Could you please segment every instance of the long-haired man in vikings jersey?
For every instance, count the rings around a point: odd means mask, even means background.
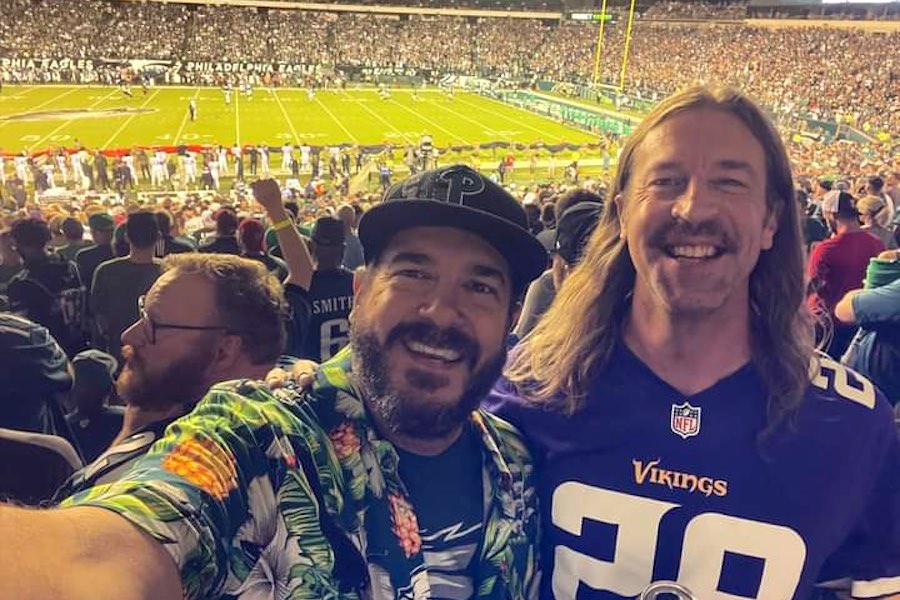
[[[530,440],[537,465],[545,528],[543,597],[565,600],[633,598],[655,582],[672,581],[698,599],[807,600],[829,587],[843,597],[874,598],[900,594],[900,448],[889,405],[869,381],[813,350],[811,321],[804,306],[803,250],[789,162],[781,139],[760,109],[750,99],[732,90],[695,88],[665,99],[634,132],[622,151],[610,203],[577,268],[570,274],[545,317],[515,351],[488,404],[518,427]]]

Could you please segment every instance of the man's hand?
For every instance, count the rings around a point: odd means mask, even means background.
[[[271,370],[267,375],[265,381],[268,386],[272,389],[276,389],[284,387],[290,379],[295,384],[300,392],[307,391],[312,385],[315,371],[320,365],[312,360],[303,359],[299,359],[292,367],[290,372],[278,367]]]
[[[299,359],[292,367],[290,375],[291,378],[301,391],[307,391],[313,384],[315,370],[321,365],[311,360],[305,359]]]
[[[265,382],[270,389],[278,389],[284,387],[288,378],[288,372],[279,367],[275,367],[266,375]]]
[[[270,214],[279,209],[284,210],[280,188],[276,180],[270,178],[256,181],[251,184],[251,189],[256,200]]]

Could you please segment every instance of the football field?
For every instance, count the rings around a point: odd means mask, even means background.
[[[375,89],[318,90],[312,99],[301,89],[255,90],[250,98],[233,92],[229,105],[221,89],[157,87],[145,94],[137,87],[132,98],[126,97],[119,88],[94,86],[4,86],[0,96],[0,150],[6,153],[35,152],[55,147],[80,145],[108,150],[143,145],[149,146],[262,144],[280,146],[287,142],[313,145],[351,144],[368,146],[418,144],[422,134],[431,135],[437,147],[470,146],[492,142],[561,144],[581,144],[597,142],[595,135],[478,95],[460,92],[451,97],[438,90],[419,91],[417,100],[409,89],[392,90],[390,99],[381,99]],[[190,121],[188,107],[191,97],[197,102],[197,120]]]

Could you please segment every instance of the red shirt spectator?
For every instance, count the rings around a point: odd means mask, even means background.
[[[822,209],[826,220],[835,235],[821,242],[813,248],[808,265],[811,289],[809,304],[814,313],[829,316],[834,323],[834,306],[850,290],[859,288],[863,281],[869,261],[885,249],[881,241],[860,228],[854,197],[846,192],[832,191],[823,198]],[[856,328],[835,324],[832,340],[827,352],[832,356],[840,358],[847,346]]]
[[[842,233],[821,242],[814,247],[809,259],[808,273],[812,283],[814,292],[810,297],[810,306],[814,308],[817,304],[823,306],[829,314],[833,314],[834,307],[847,291],[861,287],[870,258],[876,256],[885,249],[882,242],[864,230]]]

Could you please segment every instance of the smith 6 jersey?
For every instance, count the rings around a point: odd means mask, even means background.
[[[838,586],[863,599],[900,592],[900,447],[889,404],[870,382],[828,358],[821,358],[801,409],[791,422],[764,439],[759,436],[766,423],[766,390],[750,364],[704,391],[688,398],[670,386],[621,343],[606,370],[595,379],[581,409],[572,416],[521,400],[509,383],[501,379],[487,401],[488,408],[517,426],[529,441],[535,459],[544,524],[544,577],[542,598],[590,600],[634,598],[651,582],[669,580],[685,585],[699,600],[808,600],[820,583]]]

